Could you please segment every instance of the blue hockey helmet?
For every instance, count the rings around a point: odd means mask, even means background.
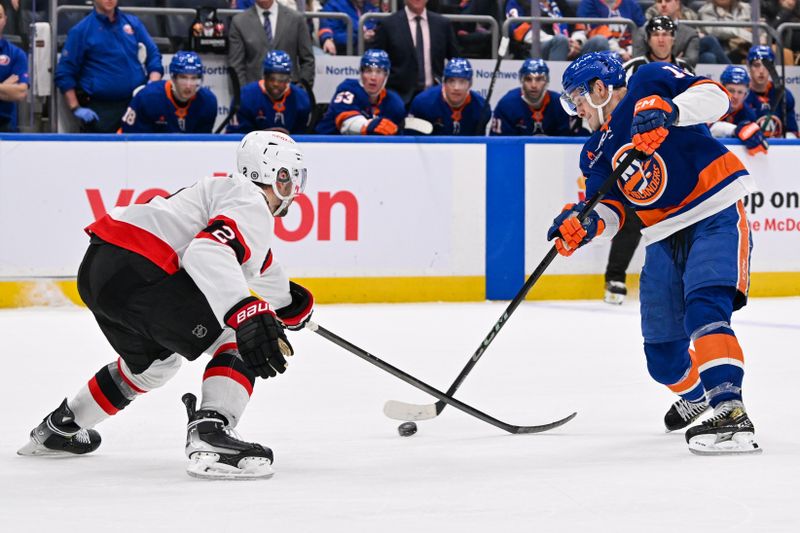
[[[290,56],[287,52],[280,50],[270,50],[266,55],[263,62],[262,69],[264,74],[278,73],[279,74],[291,74],[292,68],[292,60]]]
[[[195,75],[201,78],[203,77],[203,67],[201,59],[197,53],[190,51],[178,51],[172,58],[170,62],[169,69],[170,76],[174,76],[180,74]]]
[[[765,45],[756,45],[750,48],[747,59],[748,64],[752,63],[756,60],[766,60],[774,64],[775,62],[775,54],[769,46]]]
[[[391,69],[391,62],[388,55],[384,50],[378,49],[371,49],[366,50],[360,61],[360,67],[362,70],[367,67],[373,67],[381,69],[389,73]]]
[[[750,82],[750,77],[746,68],[738,65],[728,65],[720,76],[720,82],[724,85],[733,84],[737,84],[749,86]]]
[[[531,74],[543,74],[549,79],[549,68],[545,62],[541,59],[528,58],[523,63],[519,71],[519,78],[521,79],[525,76]]]
[[[471,64],[467,59],[461,58],[452,58],[446,65],[444,69],[444,73],[443,77],[445,80],[449,78],[460,78],[465,79],[471,82],[473,77],[473,69]]]
[[[570,114],[574,116],[577,112],[576,107],[571,97],[575,90],[580,90],[580,94],[587,95],[591,92],[591,85],[593,81],[598,79],[611,89],[624,87],[626,83],[625,72],[622,64],[617,54],[606,52],[594,52],[583,55],[572,62],[565,71],[562,77],[562,85],[564,92],[561,97],[562,106]]]

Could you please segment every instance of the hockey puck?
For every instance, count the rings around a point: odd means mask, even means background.
[[[400,436],[405,437],[414,435],[417,431],[417,425],[413,422],[404,422],[398,426],[398,432]]]

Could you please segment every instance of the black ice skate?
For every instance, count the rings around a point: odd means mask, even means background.
[[[187,426],[187,435],[185,452],[190,461],[187,472],[190,476],[205,479],[263,479],[272,477],[273,473],[271,466],[273,459],[273,453],[271,449],[256,443],[242,441],[228,423],[227,419],[216,411],[208,410],[195,411],[196,398],[191,392],[183,395],[182,400],[186,406],[189,422]]]
[[[664,421],[667,432],[683,429],[698,419],[710,406],[704,398],[696,402],[691,402],[681,398],[673,404],[665,415]]]
[[[41,424],[32,430],[30,434],[30,441],[17,451],[18,455],[27,456],[66,456],[87,454],[97,449],[101,443],[101,438],[98,432],[92,429],[87,430],[79,427],[74,421],[74,416],[65,399],[59,407],[45,417]]]
[[[624,301],[627,294],[627,289],[624,282],[614,281],[607,281],[605,287],[604,302],[614,305],[621,305]]]
[[[721,403],[715,409],[714,415],[703,423],[688,429],[685,436],[691,452],[700,455],[724,455],[761,453],[763,451],[754,440],[754,427],[747,414],[741,401],[734,400]]]

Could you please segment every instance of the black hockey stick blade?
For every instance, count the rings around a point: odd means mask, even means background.
[[[310,320],[305,327],[316,333],[335,344],[407,383],[456,408],[469,415],[479,419],[512,434],[519,434],[538,433],[550,430],[565,424],[574,418],[578,414],[575,412],[560,420],[543,425],[527,426],[512,425],[494,418],[442,392],[386,362],[381,359],[344,339]]]
[[[558,254],[556,247],[552,246],[544,258],[529,277],[489,332],[445,394],[452,397],[493,341],[496,336],[542,275]],[[434,404],[426,405],[412,404],[390,400],[384,406],[384,413],[390,418],[409,421],[432,419],[439,415],[448,403],[440,399]],[[589,199],[577,217],[580,222],[584,221],[588,215],[634,161],[643,158],[644,154],[635,150],[630,150],[623,158],[618,165],[601,185],[597,192]]]
[[[240,84],[238,76],[235,70],[229,67],[228,69],[229,79],[231,87],[232,97],[232,102],[231,107],[227,116],[214,132],[216,134],[221,134],[231,121],[238,111],[240,106],[240,100],[241,96],[240,91]]]

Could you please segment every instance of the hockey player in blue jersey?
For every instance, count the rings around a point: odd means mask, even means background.
[[[403,102],[397,93],[385,88],[391,66],[388,55],[384,50],[370,49],[365,52],[360,61],[360,79],[347,79],[338,86],[329,108],[317,127],[317,132],[321,134],[372,135],[397,135],[402,125],[406,114]]]
[[[795,115],[795,99],[790,90],[778,91],[770,78],[770,72],[764,63],[775,64],[775,56],[770,46],[758,45],[752,47],[748,54],[748,62],[751,80],[750,85],[750,92],[747,97],[745,103],[752,108],[757,118],[757,122],[766,137],[777,137],[798,138],[798,125]],[[779,95],[782,91],[786,102],[779,102]],[[786,123],[784,126],[783,109],[784,103],[786,111]]]
[[[425,90],[414,98],[409,109],[409,115],[430,122],[433,126],[433,135],[473,136],[485,134],[485,128],[491,116],[491,110],[482,96],[472,89],[473,69],[468,59],[452,58],[445,67],[442,86],[436,85]]]
[[[241,91],[240,106],[227,129],[226,133],[248,133],[255,130],[274,129],[293,134],[306,132],[311,111],[311,103],[308,93],[300,86],[289,82],[293,63],[289,54],[281,50],[270,50],[263,61],[263,79],[246,85]]]
[[[558,136],[571,136],[588,134],[581,126],[581,121],[568,115],[559,104],[559,93],[547,89],[549,82],[549,68],[543,60],[530,58],[525,60],[519,71],[520,88],[512,89],[501,98],[494,111],[490,135],[506,135],[529,136],[537,135]]]
[[[169,66],[170,81],[162,80],[148,84],[133,98],[122,119],[122,125],[119,132],[126,133],[211,133],[217,116],[217,98],[209,89],[201,86],[203,75],[203,67],[200,57],[195,52],[179,51],[173,57]]]
[[[629,151],[636,149],[644,158],[631,164],[582,224],[575,217],[584,204],[569,204],[554,220],[547,236],[561,254],[567,256],[596,237],[610,238],[624,222],[623,204],[632,206],[643,223],[642,234],[648,246],[640,283],[641,324],[648,370],[652,378],[680,396],[664,418],[668,431],[684,428],[696,420],[709,406],[715,409],[713,416],[686,431],[685,437],[691,451],[700,454],[760,453],[753,426],[742,403],[743,352],[731,326],[731,313],[746,304],[749,285],[750,233],[742,200],[756,185],[740,160],[710,134],[707,125],[729,112],[729,96],[720,85],[706,78],[691,75],[667,63],[643,64],[627,85],[621,62],[607,53],[592,53],[573,61],[564,72],[562,101],[566,109],[587,121],[594,132],[581,150],[580,166],[586,178],[586,195],[591,198]]]
[[[746,147],[749,154],[767,153],[768,144],[760,128],[756,122],[756,117],[752,109],[744,103],[749,91],[750,78],[745,67],[737,65],[728,65],[720,76],[720,82],[730,94],[731,104],[730,112],[709,127],[714,137],[738,137]]]

